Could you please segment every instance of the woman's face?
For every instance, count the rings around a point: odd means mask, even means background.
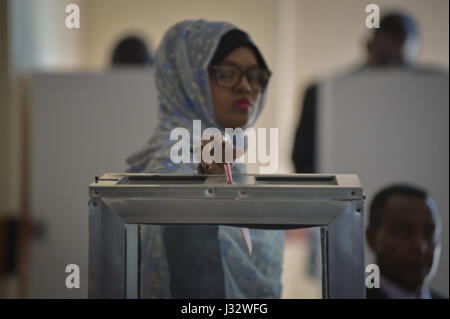
[[[218,85],[213,71],[210,77],[210,82],[214,107],[215,117],[216,121],[225,128],[231,128],[244,127],[250,119],[251,115],[255,112],[261,97],[261,92],[252,89],[248,81],[246,76],[242,76],[240,82],[232,88],[225,88]],[[235,49],[222,60],[220,64],[232,63],[238,66],[244,71],[251,67],[259,65],[255,56],[250,48],[243,46]]]

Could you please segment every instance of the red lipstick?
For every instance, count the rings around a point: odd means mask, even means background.
[[[240,109],[244,110],[248,110],[252,105],[252,104],[248,98],[242,98],[236,101],[235,101],[233,105]]]

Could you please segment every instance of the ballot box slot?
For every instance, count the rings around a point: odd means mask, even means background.
[[[110,181],[114,181],[118,182],[121,180],[118,178],[102,178],[98,176],[95,176],[95,183],[97,184],[99,182]]]
[[[338,185],[337,181],[335,176],[255,176],[256,185],[316,185]]]
[[[172,176],[168,175],[164,176],[158,175],[150,176],[146,176],[133,175],[131,176],[126,176],[119,181],[118,184],[133,185],[157,185],[168,184],[173,185],[173,184],[177,185],[182,184],[204,184],[207,177],[198,175],[186,176],[181,177],[179,176]]]

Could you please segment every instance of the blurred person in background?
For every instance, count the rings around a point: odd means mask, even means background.
[[[366,293],[368,299],[441,299],[445,297],[429,289],[428,284],[435,273],[439,262],[441,244],[440,239],[441,225],[439,213],[436,203],[426,191],[415,186],[399,184],[386,187],[377,193],[370,205],[370,212],[369,223],[365,233],[367,241],[376,258],[376,263],[380,270],[380,288],[367,288]]]
[[[416,64],[418,54],[419,40],[418,27],[412,18],[405,14],[401,13],[391,13],[382,17],[380,24],[380,28],[375,29],[374,33],[368,41],[366,46],[367,52],[367,59],[364,64],[351,73],[360,72],[369,69],[381,70],[394,68],[411,69],[417,69]],[[314,83],[308,87],[304,95],[302,107],[301,118],[296,133],[292,157],[296,173],[317,173],[316,160],[315,156],[316,148],[316,142],[317,92],[318,84]]]
[[[153,66],[153,58],[150,50],[146,42],[141,38],[137,36],[131,35],[125,37],[117,43],[113,51],[111,59],[111,66],[125,66],[144,65]]]

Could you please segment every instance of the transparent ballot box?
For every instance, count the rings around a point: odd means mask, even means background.
[[[281,175],[233,174],[233,184],[228,184],[224,175],[127,174],[107,174],[96,178],[89,188],[89,298],[145,298],[149,293],[143,285],[144,272],[141,268],[142,246],[140,232],[142,227],[150,225],[223,225],[261,229],[280,229],[309,228],[320,229],[318,237],[320,261],[321,298],[365,298],[364,243],[364,192],[358,176],[350,174],[301,174]],[[299,285],[303,283],[289,280],[290,284]]]

